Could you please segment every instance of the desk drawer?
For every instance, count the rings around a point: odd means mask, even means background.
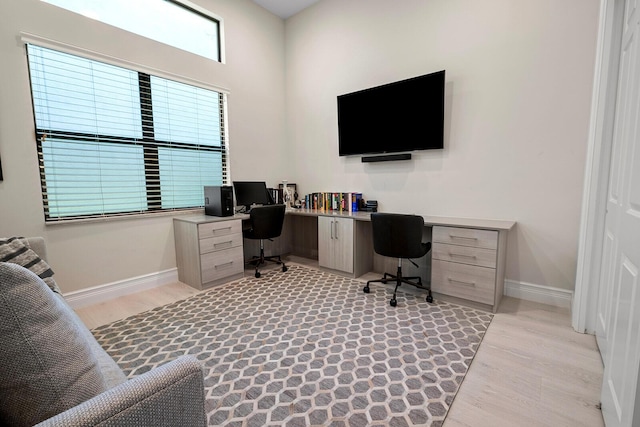
[[[242,229],[241,220],[227,220],[201,224],[198,225],[198,233],[199,239],[211,238],[212,237],[223,236],[238,233],[242,234]]]
[[[453,245],[434,242],[432,248],[432,259],[466,264],[492,268],[496,268],[496,250],[457,245]]]
[[[243,248],[241,246],[225,250],[213,252],[201,255],[201,262],[202,284],[209,282],[243,272],[244,270]]]
[[[496,273],[496,269],[475,266],[438,260],[432,260],[432,280],[431,287],[432,291],[469,300],[491,305],[494,304]]]
[[[432,241],[437,242],[456,245],[492,249],[496,250],[498,241],[498,232],[491,230],[474,229],[451,227],[433,226]]]
[[[203,254],[216,251],[228,249],[235,247],[242,246],[243,242],[242,234],[236,233],[237,234],[225,235],[202,239],[199,240],[200,250],[200,254]]]

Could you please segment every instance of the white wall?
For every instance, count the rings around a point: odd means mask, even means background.
[[[573,289],[597,26],[598,0],[401,0],[323,0],[284,23],[249,0],[191,0],[225,19],[226,64],[217,64],[121,31],[35,0],[1,0],[0,9],[0,152],[6,181],[0,183],[0,235],[43,235],[48,240],[50,259],[63,290],[67,292],[176,267],[171,216],[52,226],[44,225],[25,52],[17,37],[24,31],[228,88],[232,178],[237,179],[266,179],[271,186],[284,179],[297,183],[301,194],[316,191],[363,191],[366,198],[379,200],[382,210],[451,216],[508,219],[519,222],[509,240],[507,278],[513,281]],[[364,164],[356,157],[340,158],[337,152],[336,95],[430,72],[447,69],[447,116],[445,150],[415,153],[411,162]]]
[[[286,21],[287,133],[289,160],[297,166],[289,181],[296,181],[301,194],[317,191],[363,191],[365,198],[379,200],[381,210],[449,216],[517,220],[517,228],[510,234],[506,278],[513,281],[569,289],[574,288],[579,222],[597,31],[598,0],[406,0],[398,1],[382,0],[324,0]],[[339,158],[337,148],[336,95],[443,69],[447,71],[445,150],[414,153],[412,161],[363,165],[358,157]]]
[[[229,131],[231,146],[231,170],[233,179],[263,179],[273,186],[282,179],[280,171],[286,166],[282,141],[285,137],[284,118],[284,22],[248,0],[191,0],[224,19],[226,46],[226,64],[221,64],[139,37],[36,0],[1,0],[0,5],[0,151],[5,180],[0,183],[0,236],[44,236],[48,243],[50,261],[62,290],[68,292],[173,268],[176,266],[171,216],[62,225],[44,225],[27,65],[24,46],[18,39],[22,31],[229,89]]]

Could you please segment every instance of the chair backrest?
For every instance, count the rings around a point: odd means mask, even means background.
[[[284,204],[279,204],[275,205],[269,205],[253,207],[250,212],[251,234],[250,238],[259,239],[268,239],[278,237],[282,231],[286,207]]]
[[[425,255],[429,249],[430,246],[422,243],[422,235],[424,228],[424,220],[422,216],[390,213],[372,213],[371,217],[373,233],[374,247],[375,252],[383,256],[399,258],[419,258]]]

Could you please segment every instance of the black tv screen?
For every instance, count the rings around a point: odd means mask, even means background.
[[[338,110],[339,156],[364,154],[393,153],[417,150],[439,149],[443,148],[444,119],[444,98],[445,70],[338,96],[337,98]]]
[[[233,181],[233,186],[236,199],[236,205],[240,205],[245,206],[247,212],[253,204],[264,205],[272,204],[272,201],[266,186],[266,183],[262,181]]]

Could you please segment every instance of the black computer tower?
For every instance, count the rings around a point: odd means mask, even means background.
[[[234,214],[233,193],[233,186],[204,186],[205,208],[205,215],[224,217],[227,216],[231,216]]]

